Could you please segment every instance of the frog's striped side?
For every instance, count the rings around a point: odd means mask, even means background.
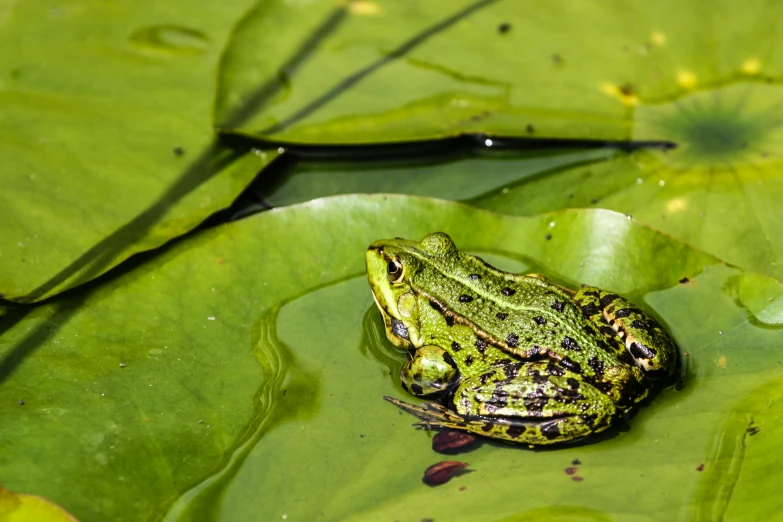
[[[633,358],[633,362],[641,369],[646,377],[656,379],[671,376],[676,367],[678,352],[674,342],[657,321],[642,311],[631,302],[615,294],[594,287],[586,286],[577,291],[573,299],[581,305],[583,314],[597,324],[605,324],[600,330],[609,337],[618,337],[623,341],[629,355]]]

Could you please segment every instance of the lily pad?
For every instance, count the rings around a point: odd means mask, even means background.
[[[576,206],[608,208],[628,214],[730,262],[783,280],[783,219],[777,206],[783,197],[783,136],[778,123],[783,116],[780,103],[783,99],[780,87],[759,83],[751,83],[694,93],[675,102],[636,110],[637,132],[647,137],[670,139],[679,146],[672,150],[638,150],[630,154],[619,154],[604,162],[559,170],[546,177],[527,179],[473,199],[472,204],[497,211],[526,215]]]
[[[84,520],[190,519],[274,520],[283,518],[306,520],[436,519],[543,520],[548,515],[648,519],[685,519],[696,501],[702,473],[695,468],[708,457],[714,431],[724,424],[726,408],[762,384],[783,377],[775,314],[768,310],[763,326],[749,319],[763,312],[762,295],[780,299],[783,292],[777,282],[720,264],[714,258],[612,211],[569,210],[527,218],[501,215],[442,200],[383,195],[335,197],[272,211],[195,234],[128,270],[29,311],[5,310],[0,341],[0,436],[4,441],[0,473],[7,488],[46,496]],[[462,457],[471,471],[436,489],[420,482],[425,468],[441,459],[429,449],[429,436],[410,427],[413,420],[380,399],[382,395],[404,396],[395,375],[404,356],[386,342],[363,273],[363,251],[373,239],[396,236],[419,237],[434,230],[448,231],[458,244],[505,268],[540,271],[565,284],[593,283],[628,295],[665,322],[687,356],[683,390],[667,389],[639,411],[628,427],[594,443],[544,452],[490,443]],[[580,483],[564,471],[578,457]]]
[[[518,2],[434,0],[424,3],[407,0],[387,2],[365,0],[342,3],[295,3],[278,0],[260,2],[236,28],[222,63],[216,115],[217,126],[226,131],[297,143],[374,143],[438,138],[466,133],[484,133],[507,136],[617,140],[654,138],[636,129],[641,108],[664,105],[698,90],[733,84],[752,85],[774,80],[780,75],[780,53],[776,53],[776,33],[766,21],[780,16],[779,7],[764,1],[714,3],[634,0],[548,2],[544,0]]]
[[[6,50],[0,63],[0,155],[3,167],[3,191],[0,200],[0,292],[8,300],[35,301],[98,276],[132,254],[155,247],[194,228],[210,214],[229,205],[273,155],[262,158],[215,144],[211,122],[214,79],[219,55],[232,24],[249,5],[250,0],[237,0],[194,8],[191,3],[180,0],[163,4],[148,0],[128,5],[91,0],[76,4],[35,1],[5,3],[0,9],[0,48]]]

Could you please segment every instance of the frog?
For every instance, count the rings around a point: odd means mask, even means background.
[[[437,231],[417,241],[398,238],[374,241],[366,251],[367,276],[372,295],[383,320],[388,341],[409,353],[400,372],[400,385],[408,394],[428,401],[417,405],[387,396],[383,398],[417,418],[417,428],[458,430],[506,442],[527,444],[532,447],[576,441],[605,430],[624,417],[660,383],[672,377],[679,365],[679,352],[674,340],[655,318],[618,294],[585,284],[576,290],[552,282],[540,274],[515,274],[495,268],[481,258],[458,250],[450,235]]]

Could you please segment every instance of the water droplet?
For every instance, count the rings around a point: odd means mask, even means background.
[[[665,184],[664,180],[660,180],[659,182],[659,186],[663,187]]]
[[[494,144],[493,143],[491,139],[486,139],[485,142],[485,146],[490,147]]]
[[[636,181],[637,184],[642,184],[643,181],[642,178],[637,178]]]
[[[172,25],[155,25],[141,28],[135,31],[129,36],[129,40],[139,49],[173,53],[203,53],[209,45],[209,40],[205,34],[193,29]]]

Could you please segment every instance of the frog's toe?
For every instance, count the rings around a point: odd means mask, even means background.
[[[410,404],[392,397],[384,396],[383,398],[395,405],[404,411],[418,418],[420,421],[413,425],[423,429],[442,428],[446,428],[472,431],[469,429],[472,424],[480,425],[480,423],[469,420],[460,415],[437,403],[432,402],[419,405]]]

